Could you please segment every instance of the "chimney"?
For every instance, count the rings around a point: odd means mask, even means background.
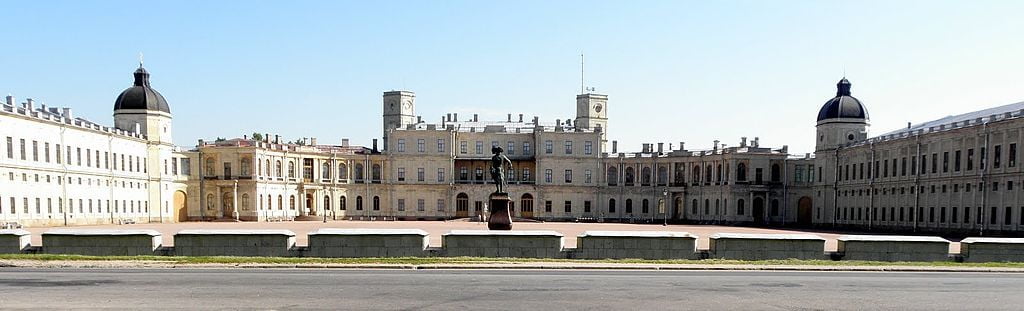
[[[200,147],[204,145],[204,140],[202,139],[198,139],[198,146]]]
[[[612,142],[612,154],[618,153],[617,150],[617,142],[618,141],[614,140]]]
[[[747,137],[741,137],[740,147],[746,147],[747,143]]]
[[[34,110],[33,104],[34,106],[34,100],[31,98],[27,98],[25,107],[28,112],[30,112]]]
[[[15,100],[13,96],[9,94],[9,95],[6,96],[6,104],[12,106],[14,105]]]
[[[274,143],[276,144],[280,144],[280,136],[275,134],[274,137]]]
[[[785,154],[788,154],[788,145],[783,145],[781,149],[781,152]]]
[[[72,109],[70,108],[64,107],[66,108],[62,108],[62,116],[63,116],[65,120],[72,120],[73,118],[72,113]]]
[[[716,151],[718,150],[720,141],[718,140],[714,140],[713,143],[713,150]]]
[[[423,123],[422,118],[422,116],[417,116],[417,122],[416,122],[417,124],[422,123]]]
[[[344,147],[349,147],[349,145],[350,143],[348,138],[343,138],[341,141],[341,146]]]
[[[660,142],[656,145],[658,145],[658,149],[657,150],[658,154],[662,154],[664,150],[663,151],[664,143]]]
[[[377,151],[378,153],[378,141],[376,138],[372,140],[372,152],[376,153]]]
[[[473,114],[473,122],[479,122],[478,115],[479,114]]]
[[[560,119],[556,119],[555,125],[555,129],[556,131],[560,131],[562,128],[562,124]]]
[[[685,151],[685,142],[681,141],[679,143],[679,150]]]
[[[269,133],[265,133],[263,137],[264,138],[264,142],[269,143],[270,141],[270,137],[271,137]]]
[[[805,159],[809,159],[810,157],[810,153],[805,153],[804,157]]]
[[[317,144],[317,140],[314,136],[313,138],[310,138],[310,145],[316,146]]]
[[[519,114],[519,122],[522,123],[523,121],[523,114]]]
[[[757,148],[758,146],[759,148],[759,137],[756,137],[754,138],[753,147]]]
[[[458,122],[458,115],[457,113],[454,113],[452,114],[453,122]]]
[[[534,125],[539,124],[539,117],[535,116],[533,118],[533,123],[536,124]]]
[[[911,122],[907,122],[907,129],[910,129],[911,127]]]
[[[247,135],[243,135],[243,140],[248,140],[248,139]]]
[[[305,145],[309,145],[308,140],[308,138],[304,137],[302,139],[302,144]]]

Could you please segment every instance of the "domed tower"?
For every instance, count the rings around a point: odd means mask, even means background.
[[[866,139],[869,122],[868,112],[857,98],[851,96],[851,84],[845,77],[837,83],[837,91],[836,96],[825,103],[820,110],[817,117],[816,151],[830,150],[849,143]]]
[[[134,73],[134,84],[122,92],[115,101],[114,110],[114,123],[116,128],[133,132],[137,130],[148,137],[149,141],[170,145],[172,141],[171,114],[167,102],[162,95],[151,87],[149,79],[150,75],[141,65]]]

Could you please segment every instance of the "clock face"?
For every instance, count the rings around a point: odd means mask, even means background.
[[[411,103],[410,101],[404,101],[402,104],[402,108],[405,109],[410,109],[412,104]]]
[[[595,112],[601,112],[603,108],[601,104],[596,104],[594,108]]]

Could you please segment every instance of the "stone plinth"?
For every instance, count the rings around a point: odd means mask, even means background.
[[[837,248],[838,252],[843,253],[843,260],[888,261],[947,261],[949,252],[949,241],[940,237],[926,236],[890,236],[868,235],[845,235],[838,238]]]
[[[417,257],[426,255],[425,250],[428,244],[429,238],[427,232],[419,229],[319,229],[308,234],[309,241],[308,256],[313,257]]]
[[[969,237],[961,241],[960,248],[961,254],[966,262],[1024,262],[1024,238],[991,238]]]
[[[696,259],[696,242],[697,236],[686,232],[644,231],[585,231],[577,237],[577,253],[579,258],[594,259],[638,258],[643,259]]]
[[[29,231],[18,229],[4,229],[0,231],[0,254],[14,254],[21,253],[30,246],[31,235]]]
[[[295,244],[295,234],[288,230],[182,230],[174,235],[174,252],[176,256],[231,256],[288,257]]]
[[[497,231],[475,230],[454,230],[443,235],[442,244],[448,257],[449,256],[494,257],[539,258],[558,258],[562,256],[561,251],[563,247],[563,234],[553,231]]]
[[[492,193],[489,199],[490,215],[488,221],[488,228],[491,230],[512,230],[512,225],[509,207],[509,203],[510,199],[507,193]]]
[[[162,244],[161,234],[154,230],[116,230],[94,229],[57,229],[42,233],[42,252],[48,254],[68,254],[106,256],[123,256],[154,255],[154,251]]]
[[[709,251],[712,258],[746,260],[800,259],[826,259],[824,251],[825,239],[816,235],[806,234],[751,234],[729,233],[718,233],[710,236]]]

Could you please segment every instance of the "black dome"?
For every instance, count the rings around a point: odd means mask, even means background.
[[[115,102],[114,110],[151,110],[170,113],[168,104],[162,95],[151,87],[149,81],[149,74],[141,65],[134,73],[134,85],[121,93],[117,98]]]
[[[837,96],[826,102],[819,112],[817,119],[820,122],[829,119],[859,119],[865,121],[869,119],[868,113],[859,100],[854,97],[852,97],[850,92],[851,84],[845,77],[837,83]]]

